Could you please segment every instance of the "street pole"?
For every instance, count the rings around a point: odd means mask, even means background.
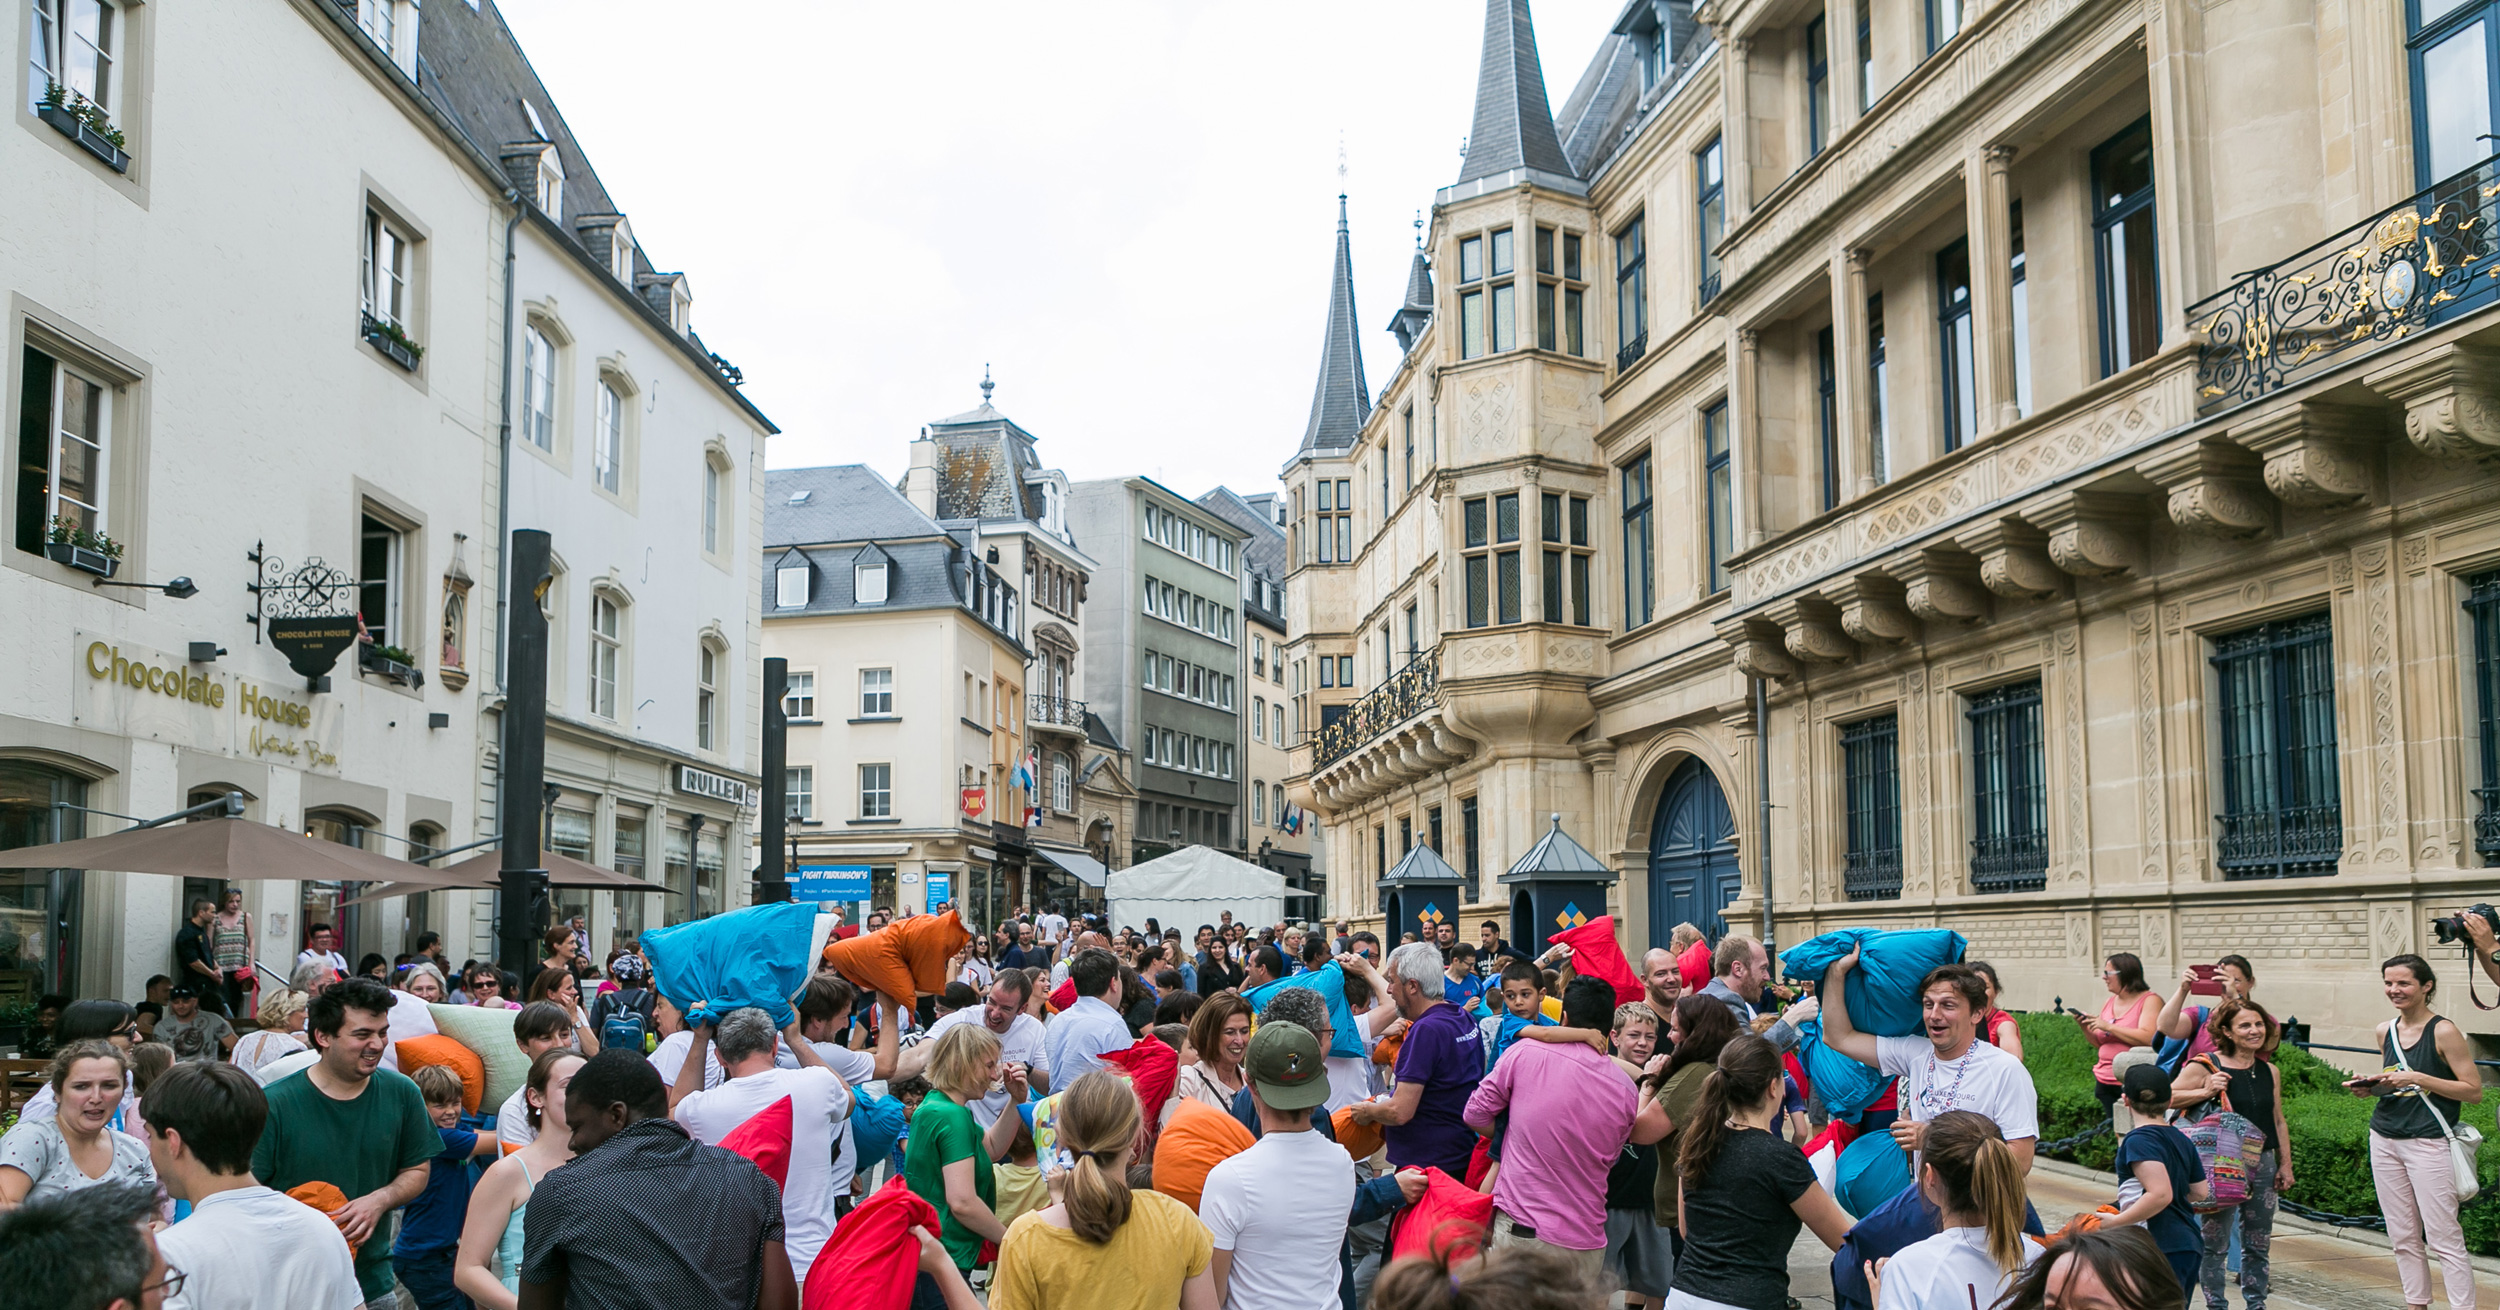
[[[546,926],[546,874],[541,863],[541,828],[544,803],[548,625],[542,605],[546,589],[553,583],[551,537],[544,530],[524,529],[511,533],[506,581],[507,659],[504,702],[500,716],[501,749],[498,821],[502,836],[497,960],[500,968],[524,977],[536,963],[536,949]]]
[[[790,895],[784,856],[788,841],[787,718],[783,704],[787,691],[787,659],[776,657],[763,660],[762,772],[763,776],[762,831],[753,901],[759,904],[787,901]]]

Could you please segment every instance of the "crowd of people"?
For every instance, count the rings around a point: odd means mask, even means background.
[[[1830,1251],[1834,1300],[1851,1310],[2219,1310],[2265,1310],[2272,1224],[2295,1163],[2275,1054],[2284,1036],[2242,956],[2189,969],[2165,997],[2129,953],[2104,960],[2105,1002],[2071,1018],[2097,1052],[2093,1078],[2122,1128],[2109,1203],[2048,1233],[2027,1196],[2040,1135],[2038,1096],[1994,967],[1955,960],[1882,984],[1859,941],[1818,977],[1780,980],[1762,943],[1685,926],[1632,962],[1510,944],[1491,920],[1466,942],[1453,922],[1391,944],[1348,925],[1109,926],[1045,907],[972,938],[934,995],[869,994],[828,968],[780,1007],[662,994],[632,941],[593,964],[577,922],[554,927],[527,981],[484,961],[452,968],[430,932],[408,956],[347,964],[326,924],[309,936],[285,986],[255,987],[251,923],[231,899],[196,902],[174,957],[138,1003],[45,997],[35,1044],[52,1070],[0,1141],[0,1305],[416,1310],[696,1306],[1180,1310],[1582,1310],[1611,1303],[1682,1310],[1792,1310],[1789,1267],[1804,1232]],[[2418,955],[2385,962],[2384,1069],[2347,1085],[2374,1099],[2369,1151],[2407,1303],[2427,1307],[2434,1257],[2452,1310],[2475,1305],[2447,1139],[2482,1083],[2462,1031],[2432,1011],[2438,979]],[[506,1010],[526,1079],[498,1106],[444,1062],[397,1068],[393,1015],[411,1004]],[[2210,1126],[2226,1112],[2263,1139],[2261,1154],[2214,1170]],[[1810,1075],[1832,1058],[1880,1091],[1835,1114]]]

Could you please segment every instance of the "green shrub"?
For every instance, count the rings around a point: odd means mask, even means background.
[[[2285,1095],[2284,1118],[2293,1139],[2295,1184],[2287,1198],[2304,1206],[2339,1215],[2360,1216],[2381,1214],[2370,1168],[2367,1130],[2374,1102],[2353,1096],[2339,1085],[2349,1075],[2304,1051],[2286,1046],[2275,1059]],[[2096,1100],[2091,1070],[2097,1054],[2069,1016],[2036,1012],[2019,1017],[2026,1062],[2037,1088],[2042,1141],[2055,1142],[2084,1132],[2108,1118]],[[2485,1139],[2478,1158],[2485,1193],[2462,1211],[2462,1223],[2471,1252],[2500,1255],[2500,1124],[2496,1124],[2494,1099],[2463,1106],[2463,1120],[2480,1128]],[[2057,1155],[2095,1169],[2114,1167],[2115,1139],[2106,1134]]]

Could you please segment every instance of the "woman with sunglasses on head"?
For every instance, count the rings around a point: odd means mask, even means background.
[[[2097,1048],[2098,1056],[2093,1070],[2098,1098],[2105,1112],[2124,1097],[2114,1065],[2115,1057],[2134,1047],[2152,1044],[2159,1009],[2146,983],[2140,958],[2130,952],[2119,952],[2106,958],[2101,980],[2109,993],[2096,1016],[2076,1016],[2087,1037]]]

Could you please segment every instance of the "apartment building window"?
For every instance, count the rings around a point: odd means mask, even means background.
[[[2228,880],[2328,875],[2335,872],[2343,845],[2330,616],[2322,612],[2264,624],[2214,640],[2211,662],[2215,669],[2222,766],[2217,862]]]
[[[786,718],[795,721],[813,720],[815,716],[815,675],[813,671],[792,671],[787,674],[783,707]]]
[[[1411,491],[1415,480],[1415,435],[1413,406],[1409,405],[1402,412],[1404,471],[1404,487]]]
[[[719,554],[721,549],[721,514],[725,477],[725,472],[720,465],[707,457],[702,472],[702,516],[701,529],[703,548],[707,553]]]
[[[1817,387],[1816,418],[1822,466],[1822,507],[1827,511],[1836,507],[1841,499],[1840,474],[1840,424],[1837,409],[1837,370],[1834,328],[1826,326],[1817,333],[1816,344]]]
[[[379,212],[368,209],[366,216],[363,268],[363,311],[381,324],[406,327],[409,306],[408,294],[412,243],[408,236]]]
[[[1728,405],[1723,399],[1705,410],[1702,417],[1708,556],[1708,589],[1711,595],[1727,590],[1730,585],[1725,563],[1735,552],[1732,475]]]
[[[405,580],[404,535],[396,526],[369,513],[362,517],[358,566],[359,614],[374,649],[404,644],[401,619],[402,589]]]
[[[718,749],[718,673],[721,651],[709,641],[699,643],[696,694],[696,735],[698,748],[706,751]]]
[[[2418,186],[2425,188],[2458,174],[2492,153],[2488,135],[2500,131],[2500,117],[2493,112],[2500,101],[2500,4],[2462,0],[2419,0],[2408,8],[2408,50],[2416,118],[2415,141]]]
[[[1867,313],[1868,331],[1868,385],[1870,423],[1868,455],[1872,481],[1879,486],[1888,482],[1891,469],[1888,420],[1889,407],[1887,347],[1881,294],[1869,296]]]
[[[1902,887],[1902,853],[1898,761],[1898,719],[1894,714],[1847,724],[1840,730],[1844,770],[1845,835],[1846,839],[1844,890],[1848,900],[1857,901],[1900,898]]]
[[[24,403],[20,411],[16,547],[40,555],[51,531],[107,533],[111,526],[107,509],[113,386],[29,345],[22,351]]]
[[[1957,240],[1937,255],[1937,269],[1944,434],[1944,448],[1949,452],[1975,439],[1977,426],[1969,248],[1967,240]]]
[[[1250,790],[1251,802],[1251,818],[1255,826],[1267,826],[1266,791],[1263,780],[1253,779]]]
[[[1263,696],[1254,696],[1251,715],[1254,740],[1263,742],[1267,740],[1266,723],[1266,702]]]
[[[1828,36],[1825,15],[1819,14],[1807,24],[1806,41],[1808,159],[1818,156],[1825,146],[1830,126],[1830,97]]]
[[[861,605],[874,605],[887,603],[890,591],[889,564],[884,558],[856,563],[854,567],[854,600]]]
[[[1583,357],[1586,353],[1583,314],[1585,300],[1580,235],[1539,226],[1536,231],[1538,347]]]
[[[804,608],[809,601],[811,592],[812,570],[808,564],[803,562],[783,565],[775,570],[775,608],[786,609]]]
[[[1620,468],[1625,602],[1624,628],[1628,631],[1648,623],[1654,615],[1654,527],[1650,458],[1646,453]]]
[[[1281,747],[1288,745],[1286,731],[1285,708],[1281,702],[1271,707],[1272,721],[1272,740]]]
[[[1378,459],[1379,485],[1378,513],[1376,519],[1376,524],[1385,524],[1391,508],[1390,494],[1391,486],[1391,462],[1385,435]]]
[[[522,437],[546,452],[554,450],[554,413],[556,394],[556,353],[554,345],[535,323],[525,326],[522,390]],[[713,549],[710,522],[713,511],[712,488],[706,485],[707,550]]]
[[[1993,689],[1967,698],[1967,707],[1972,797],[1971,879],[1975,892],[2041,891],[2045,887],[2047,862],[2046,799],[2041,733],[2041,687],[2037,679]]]
[[[1516,544],[1520,539],[1519,495],[1512,493],[1464,501],[1466,610],[1468,627],[1477,629],[1491,623],[1512,624],[1520,621],[1520,558]]]
[[[598,717],[614,720],[617,716],[617,698],[621,672],[623,640],[621,606],[615,598],[605,593],[594,593],[591,607],[590,684],[590,711]]]
[[[802,821],[812,821],[815,817],[813,802],[813,766],[795,766],[785,769],[785,783],[787,799],[792,815]]]
[[[2480,774],[2475,794],[2478,803],[2475,823],[2476,849],[2487,865],[2500,864],[2500,570],[2469,578],[2466,608],[2472,632]]]
[[[886,762],[859,765],[859,781],[860,785],[858,817],[864,819],[882,819],[891,817],[892,791],[891,765]]]
[[[1072,811],[1072,767],[1070,757],[1063,752],[1053,752],[1051,757],[1052,789],[1052,806],[1062,813]]]
[[[42,103],[51,84],[104,110],[108,117],[117,117],[121,102],[116,67],[122,52],[122,8],[109,0],[33,0],[29,50],[29,110]]]
[[[609,380],[604,378],[596,385],[596,410],[593,444],[594,477],[599,487],[611,493],[620,491],[625,404]]]
[[[1460,825],[1463,848],[1460,866],[1465,879],[1467,901],[1473,902],[1479,899],[1480,860],[1480,823],[1477,797],[1469,796],[1460,801]]]
[[[1418,605],[1411,603],[1405,607],[1404,615],[1405,659],[1411,661],[1419,656],[1420,652],[1419,638],[1420,634]]]
[[[1856,0],[1854,16],[1859,62],[1859,89],[1862,113],[1871,107],[1876,98],[1874,71],[1875,64],[1872,39],[1871,0]]]
[[[1618,371],[1625,369],[1642,357],[1646,349],[1646,286],[1644,216],[1635,216],[1632,221],[1613,235],[1616,264],[1616,306],[1618,314]]]
[[[1318,523],[1318,563],[1352,563],[1351,479],[1322,479],[1316,482],[1316,503]]]
[[[1541,494],[1540,533],[1543,544],[1543,602],[1545,622],[1588,626],[1591,622],[1589,593],[1591,548],[1587,497],[1557,493]],[[1413,645],[1414,608],[1408,607],[1409,645]]]
[[[2028,416],[2032,412],[2031,361],[2028,343],[2028,308],[2027,261],[2025,253],[2022,203],[2017,199],[2010,206],[2009,224],[2011,251],[2010,260],[2011,308],[2015,397],[2018,415]]]
[[[1467,237],[1459,242],[1460,328],[1462,358],[1473,358],[1486,353],[1484,289],[1479,285],[1484,279],[1484,237]]]
[[[2107,377],[2145,360],[2157,351],[2160,339],[2154,179],[2149,115],[2093,150],[2091,158],[2095,203],[2093,216],[2101,325],[2102,376]]]
[[[1698,253],[1698,304],[1707,305],[1717,296],[1721,285],[1721,268],[1715,248],[1725,234],[1724,160],[1722,139],[1714,138],[1695,157]]]
[[[1927,30],[1927,51],[1930,55],[1950,42],[1961,30],[1963,19],[1961,0],[1926,0],[1925,11]]]

